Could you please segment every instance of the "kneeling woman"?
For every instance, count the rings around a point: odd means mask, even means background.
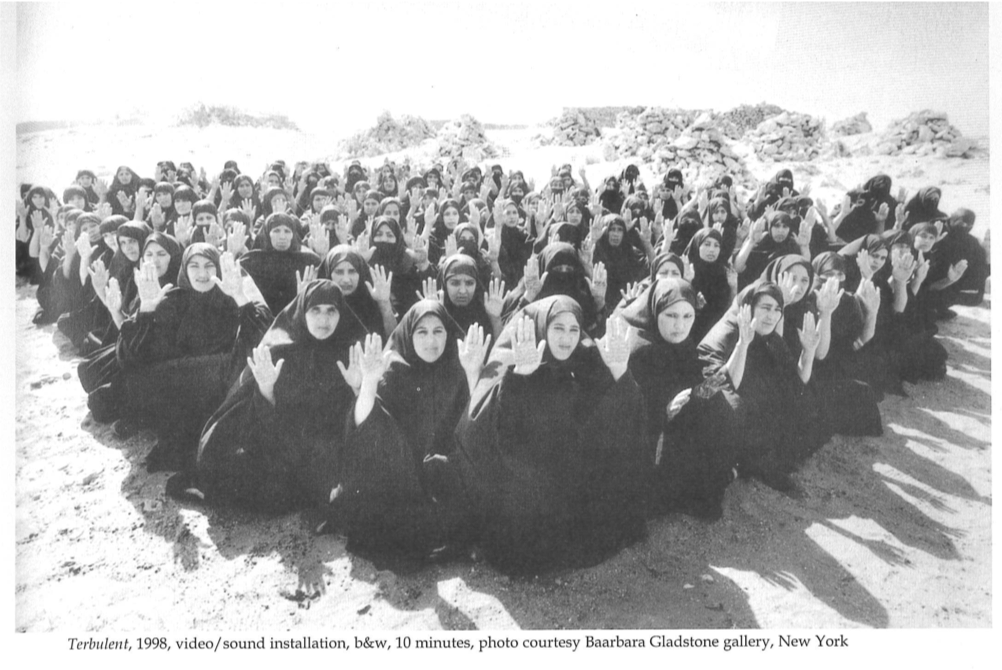
[[[522,573],[561,566],[594,564],[644,535],[642,486],[644,406],[641,391],[629,370],[628,326],[618,319],[611,323],[606,337],[596,343],[585,334],[582,309],[576,301],[560,294],[534,302],[516,313],[494,349],[456,433],[463,483],[473,508],[487,559],[505,572]]]
[[[200,432],[210,414],[219,406],[250,352],[258,343],[272,321],[272,315],[266,306],[251,302],[245,296],[239,268],[229,253],[220,256],[219,251],[207,243],[195,243],[184,249],[177,287],[161,286],[154,263],[144,263],[136,278],[140,304],[137,315],[122,323],[117,346],[118,359],[124,373],[116,378],[114,396],[120,404],[120,415],[137,422],[152,425],[160,440],[146,459],[149,471],[189,469],[193,466]]]
[[[784,300],[780,286],[766,281],[758,281],[745,288],[736,300],[735,305],[706,336],[697,349],[705,365],[704,374],[726,373],[729,383],[723,392],[731,407],[735,409],[740,439],[738,457],[740,473],[755,477],[777,490],[788,491],[796,488],[789,475],[826,441],[816,402],[807,385],[811,377],[815,353],[820,341],[820,333],[810,312],[805,317],[799,335],[802,350],[798,361],[794,358],[777,328],[783,316]]]
[[[335,523],[347,534],[351,550],[425,557],[446,545],[461,544],[466,515],[451,461],[454,430],[469,400],[471,386],[476,383],[491,336],[485,342],[482,327],[471,325],[465,339],[441,302],[427,299],[415,303],[401,319],[384,352],[378,335],[368,336],[364,351],[357,351],[347,376],[360,386],[342,459],[342,488],[335,501]]]
[[[210,501],[225,500],[250,508],[283,512],[307,505],[324,506],[337,483],[336,460],[344,441],[345,422],[356,396],[338,370],[338,364],[348,363],[351,346],[365,335],[362,325],[345,306],[341,290],[332,280],[314,280],[305,285],[294,301],[280,313],[248,362],[238,385],[206,424],[200,441],[197,464],[198,487]]]

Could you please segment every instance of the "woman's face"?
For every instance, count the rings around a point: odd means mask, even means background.
[[[372,241],[373,243],[382,242],[393,244],[397,241],[394,233],[389,226],[384,225],[378,228],[373,234]]]
[[[79,195],[77,195],[70,198],[66,203],[66,204],[71,206],[75,208],[83,210],[86,206],[86,198]]]
[[[358,286],[360,281],[360,276],[358,271],[350,261],[342,261],[333,269],[331,278],[338,286],[344,295],[348,296],[352,295]]]
[[[504,218],[503,225],[511,227],[517,226],[520,223],[518,209],[514,204],[507,204],[503,211]]]
[[[682,274],[677,265],[673,262],[665,262],[658,270],[656,276],[658,279],[669,278],[683,279]]]
[[[380,203],[376,200],[370,198],[363,200],[362,204],[363,212],[366,217],[374,216]]]
[[[514,199],[517,201],[522,199],[525,195],[525,191],[519,183],[518,185],[514,185],[510,188],[509,193],[512,199]]]
[[[314,212],[318,213],[322,210],[326,203],[326,196],[320,195],[316,195],[312,200],[312,207]]]
[[[127,259],[133,263],[139,260],[141,252],[140,242],[132,237],[123,236],[118,239],[119,248]]]
[[[252,197],[253,193],[253,184],[246,180],[242,180],[239,184],[236,189],[238,194],[241,199],[248,199]]]
[[[578,226],[581,222],[583,218],[582,212],[576,207],[567,210],[566,215],[567,221],[573,225]]]
[[[45,204],[45,196],[40,193],[34,193],[31,198],[32,205],[37,209],[43,209]]]
[[[84,188],[88,188],[92,186],[93,180],[91,176],[87,175],[82,175],[77,179],[77,183]]]
[[[770,227],[770,233],[774,241],[778,243],[785,241],[789,234],[790,230],[788,226],[780,224],[776,224]]]
[[[834,270],[828,270],[816,276],[816,288],[819,289],[830,279],[836,279],[841,287],[842,282],[844,282],[846,278],[844,273],[838,270],[832,269]]]
[[[783,274],[789,274],[793,280],[793,286],[791,296],[791,302],[797,302],[806,295],[810,287],[810,280],[809,275],[804,266],[798,264],[793,266]]]
[[[699,246],[699,255],[702,260],[709,263],[713,263],[718,259],[721,249],[720,243],[715,239],[707,236]]]
[[[132,172],[127,167],[123,167],[118,170],[116,174],[116,178],[120,184],[125,185],[129,184],[132,179]]]
[[[288,202],[284,194],[278,194],[273,196],[271,200],[271,207],[273,212],[285,212]]]
[[[677,344],[685,341],[688,337],[695,318],[695,309],[689,302],[680,301],[672,304],[658,315],[657,326],[662,339],[671,344]]]
[[[476,283],[475,279],[467,275],[453,275],[446,280],[446,290],[450,301],[455,305],[459,307],[466,307],[471,303],[475,295]]]
[[[606,179],[605,186],[606,190],[618,190],[617,182],[614,178]]]
[[[118,244],[117,234],[113,232],[109,232],[111,233],[106,233],[102,236],[106,246],[113,251],[117,250]]]
[[[186,199],[176,200],[175,209],[176,213],[180,216],[184,216],[189,214],[194,204]]]
[[[195,226],[203,226],[207,227],[211,225],[216,222],[216,217],[210,212],[201,212],[196,215],[195,220]]]
[[[437,189],[440,184],[437,175],[434,173],[430,173],[425,177],[428,188],[433,188]]]
[[[276,174],[272,174],[267,177],[267,181],[268,187],[281,187],[281,182],[279,176]]]
[[[381,187],[383,191],[388,193],[392,192],[396,189],[397,183],[395,178],[391,175],[384,175],[381,181]]]
[[[580,340],[580,326],[575,316],[569,312],[565,312],[556,316],[547,327],[546,340],[548,348],[555,359],[559,361],[567,360],[575,350]]]
[[[201,256],[193,256],[189,261],[186,267],[186,272],[190,283],[193,289],[198,292],[209,292],[215,285],[212,279],[217,276],[217,268],[211,259]]]
[[[311,306],[306,313],[305,318],[308,331],[316,340],[324,340],[330,337],[334,333],[339,321],[339,313],[335,305],[327,304]]]
[[[869,253],[869,263],[871,272],[875,273],[883,267],[888,257],[888,251],[885,249],[881,249]]]
[[[389,203],[385,208],[382,214],[392,219],[399,224],[400,211],[399,206],[395,203]]]
[[[458,225],[460,218],[460,211],[451,205],[443,210],[443,221],[446,227],[450,230],[454,229]]]
[[[78,233],[78,239],[82,236],[87,235],[89,240],[94,243],[101,237],[100,230],[100,224],[92,221],[87,221],[80,225]]]
[[[752,308],[752,316],[753,320],[757,320],[756,333],[763,335],[768,335],[774,331],[783,315],[783,311],[778,302],[771,296],[765,295],[760,297],[758,301]]]
[[[168,270],[170,263],[170,255],[167,250],[160,245],[152,242],[146,246],[146,250],[143,254],[143,261],[153,263],[156,269],[158,277],[163,277]]]
[[[924,230],[916,233],[914,237],[914,244],[916,251],[921,251],[926,254],[931,251],[937,240],[936,235],[930,231]]]
[[[291,248],[293,240],[293,232],[290,227],[283,225],[278,225],[269,232],[269,235],[272,247],[277,251],[286,251]]]
[[[890,256],[892,263],[900,261],[906,254],[910,254],[911,248],[905,244],[896,244],[891,247]]]
[[[719,223],[722,224],[726,222],[728,213],[726,209],[721,206],[719,206],[713,210],[712,215],[712,223],[715,224]]]
[[[447,340],[447,332],[441,320],[436,315],[427,315],[417,322],[413,335],[413,345],[416,353],[420,359],[428,363],[435,363],[444,352]]]
[[[622,242],[625,234],[623,229],[620,225],[610,226],[608,233],[608,241],[612,247],[618,247]]]
[[[160,205],[161,209],[167,209],[171,207],[173,199],[171,194],[167,192],[157,192],[155,195],[155,200],[158,205]]]

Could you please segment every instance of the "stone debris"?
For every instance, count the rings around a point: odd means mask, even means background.
[[[701,112],[697,110],[669,109],[653,107],[648,107],[638,114],[630,111],[621,112],[617,117],[615,130],[610,133],[603,149],[609,161],[619,157],[639,159],[643,162],[651,162],[656,149],[665,145],[680,135],[697,117]],[[615,158],[608,158],[611,154]]]
[[[458,158],[462,157],[469,163],[478,163],[487,158],[492,158],[499,155],[498,149],[486,138],[483,127],[475,118],[465,113],[460,118],[446,123],[439,131],[437,135],[439,157],[445,159]]]
[[[595,142],[601,138],[601,132],[597,120],[593,118],[591,114],[583,110],[572,108],[565,108],[562,114],[549,122],[553,132],[552,138],[542,138],[541,144],[545,145],[549,144],[561,146],[581,146]]]
[[[836,122],[831,129],[831,135],[838,137],[862,134],[872,132],[873,129],[867,118],[867,112],[860,112],[859,114]]]
[[[713,181],[725,174],[731,175],[735,182],[750,187],[757,185],[757,181],[747,169],[743,159],[732,149],[730,142],[719,129],[716,118],[711,113],[702,113],[680,134],[670,142],[659,143],[653,151],[653,159],[656,173],[662,174],[673,168],[681,170],[686,183],[701,183]]]
[[[792,112],[783,112],[764,121],[744,137],[760,160],[777,162],[808,161],[817,158],[821,152],[825,131],[823,121],[809,115]]]
[[[731,139],[740,139],[750,130],[755,128],[766,119],[780,114],[785,111],[779,106],[763,102],[756,105],[741,105],[718,116],[718,125],[722,133]]]
[[[419,145],[424,141],[435,136],[435,132],[432,126],[422,118],[404,114],[399,120],[393,118],[390,113],[384,112],[378,118],[375,126],[341,142],[340,147],[343,156],[358,157],[369,157],[398,151]]]
[[[933,154],[940,157],[969,157],[979,147],[972,139],[963,137],[958,129],[949,124],[947,114],[928,110],[923,110],[891,123],[874,148],[874,153],[882,155],[912,155],[923,156]]]

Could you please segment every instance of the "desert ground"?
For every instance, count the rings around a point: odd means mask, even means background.
[[[834,438],[795,476],[805,495],[792,500],[754,481],[737,481],[728,488],[722,519],[710,524],[677,514],[648,522],[649,537],[595,568],[511,579],[473,559],[426,565],[381,564],[346,553],[343,537],[313,532],[317,519],[308,513],[274,517],[176,502],[164,494],[165,473],[147,474],[142,463],[154,437],[144,432],[123,442],[91,418],[75,371],[79,360],[53,326],[34,327],[34,287],[16,287],[15,626],[17,631],[114,633],[223,630],[318,631],[393,629],[496,630],[500,629],[991,628],[991,295],[980,307],[956,307],[957,317],[941,324],[939,338],[950,354],[945,380],[906,386],[908,398],[889,397],[880,405],[886,431],[881,438]],[[85,126],[17,136],[17,179],[62,188],[85,166],[106,177],[121,163],[147,175],[159,159],[190,160],[212,173],[231,157],[256,177],[267,161],[324,158],[334,153],[332,138],[277,130]],[[831,207],[847,189],[882,171],[910,190],[933,184],[943,189],[942,210],[966,206],[979,214],[975,234],[980,238],[990,223],[988,156],[971,159],[872,155],[786,165],[748,160],[749,169],[761,180],[786,166]],[[584,167],[593,186],[629,161],[606,162],[597,147],[535,147],[531,130],[489,131],[491,139],[508,150],[498,162],[542,181],[552,165],[567,162]]]

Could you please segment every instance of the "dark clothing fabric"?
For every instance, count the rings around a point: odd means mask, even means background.
[[[685,252],[693,268],[694,275],[691,283],[694,290],[703,296],[705,303],[702,309],[698,309],[689,338],[695,342],[700,341],[728,310],[732,301],[731,290],[727,276],[727,260],[730,256],[725,256],[722,251],[714,262],[707,262],[700,257],[699,248],[706,239],[715,239],[722,247],[724,243],[723,234],[711,228],[703,228],[694,236]]]
[[[332,247],[318,269],[317,275],[319,279],[333,279],[334,270],[342,263],[346,261],[350,263],[359,275],[358,283],[355,289],[350,295],[344,296],[346,307],[362,324],[368,333],[378,333],[384,339],[388,337],[390,333],[385,332],[382,316],[378,303],[374,300],[367,287],[372,281],[370,269],[364,258],[350,245],[337,245]]]

